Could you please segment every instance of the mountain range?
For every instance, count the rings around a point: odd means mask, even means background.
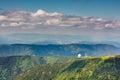
[[[87,55],[88,56],[96,56],[111,55],[119,54],[120,52],[120,48],[112,45],[104,44],[50,44],[46,45],[34,44],[3,44],[5,45],[0,45],[0,56],[9,56],[24,55],[29,55],[44,56],[78,56],[76,55],[81,54],[83,56]]]
[[[48,44],[35,43],[29,44],[1,44],[0,47],[0,80],[119,80],[120,78],[119,76],[120,72],[120,56],[118,55],[120,52],[120,48],[116,46],[107,44],[82,44],[78,43],[68,44],[50,44],[50,42],[46,43]],[[78,58],[77,55],[80,54],[82,55]]]

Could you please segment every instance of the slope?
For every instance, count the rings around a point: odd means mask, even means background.
[[[42,65],[47,64],[51,63],[49,64],[57,63],[68,62],[72,60],[72,57],[67,58],[69,57],[52,56],[51,57],[47,56],[42,57],[38,56],[10,56],[8,57],[0,57],[0,80],[8,80],[13,76],[18,74],[29,69],[38,65]]]
[[[120,80],[120,56],[105,56],[101,57],[91,57],[87,58],[73,59],[75,60],[67,63],[53,64],[49,64],[41,66],[39,66],[32,68],[27,71],[20,74],[16,76],[15,76],[13,80]]]

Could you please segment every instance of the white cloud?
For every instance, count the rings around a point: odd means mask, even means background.
[[[42,10],[38,10],[37,12],[33,13],[32,12],[32,16],[44,16],[48,14],[46,12]]]
[[[19,26],[19,23],[13,22],[14,23],[10,23],[10,26]]]
[[[85,29],[92,30],[90,29],[95,30],[105,30],[109,29],[116,30],[120,30],[120,20],[109,20],[102,18],[86,17],[88,16],[83,17],[77,16],[72,16],[64,15],[60,13],[55,12],[51,13],[49,13],[43,10],[39,10],[35,12],[19,11],[18,9],[17,11],[13,11],[5,12],[1,14],[0,15],[0,27],[7,27],[12,28],[12,27],[16,28],[27,29],[39,28],[44,27],[51,27],[55,26],[61,28],[67,27],[68,28]]]
[[[6,16],[0,15],[0,20],[6,20],[8,18]]]
[[[61,23],[61,20],[59,19],[53,19],[55,18],[47,20],[46,19],[46,23],[44,24],[49,25],[57,25]]]
[[[113,24],[109,23],[110,24],[105,24],[105,27],[108,28],[114,28]]]
[[[52,13],[48,13],[43,10],[39,10],[34,13],[32,13],[32,16],[36,17],[41,16],[61,16],[62,14],[56,12]]]

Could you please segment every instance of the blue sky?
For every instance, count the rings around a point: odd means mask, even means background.
[[[27,41],[27,38],[32,41],[47,41],[51,40],[56,41],[56,40],[61,41],[66,41],[70,40],[72,42],[77,41],[75,42],[84,41],[119,41],[120,39],[120,15],[119,17],[120,11],[120,0],[0,0],[0,38],[2,41],[7,40],[16,41],[14,42],[21,41],[19,42]],[[54,36],[60,36],[60,38],[56,37]],[[43,37],[38,36],[39,34]],[[16,38],[15,34],[16,35],[18,36]]]
[[[112,19],[110,18],[120,19],[120,15],[119,17],[120,12],[119,7],[120,9],[120,0],[0,0],[0,8],[4,10],[11,10],[20,9],[30,11],[35,11],[39,9],[41,9],[45,10],[49,12],[56,12],[54,11],[66,14],[69,14],[83,16],[92,16],[109,18]]]

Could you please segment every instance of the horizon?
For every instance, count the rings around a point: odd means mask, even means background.
[[[2,41],[13,42],[31,42],[50,41],[58,41],[64,43],[68,41],[69,42],[89,41],[97,42],[104,41],[112,41],[119,42],[120,38],[120,20],[119,13],[120,15],[119,7],[120,7],[119,3],[120,1],[116,0],[66,0],[67,1],[59,0],[54,0],[53,2],[48,0],[44,1],[45,0],[32,0],[28,2],[28,0],[20,0],[22,1],[14,0],[1,0],[0,7],[0,38],[2,43]],[[13,6],[8,6],[10,5],[15,5]]]

